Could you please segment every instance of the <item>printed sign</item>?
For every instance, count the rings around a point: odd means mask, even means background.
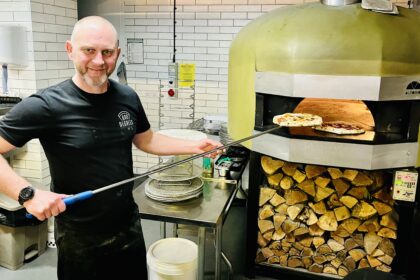
[[[396,200],[408,201],[413,202],[415,201],[416,190],[417,186],[418,174],[417,172],[403,171],[396,171],[394,179],[393,192],[393,198]]]
[[[191,64],[181,63],[179,66],[179,87],[186,88],[194,88],[195,76],[195,64]]]

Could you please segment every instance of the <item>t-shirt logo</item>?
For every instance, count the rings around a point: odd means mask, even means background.
[[[132,119],[131,118],[130,114],[126,111],[120,111],[122,112],[118,113],[119,123],[120,128],[124,128],[128,130],[133,130],[133,125],[134,123]]]

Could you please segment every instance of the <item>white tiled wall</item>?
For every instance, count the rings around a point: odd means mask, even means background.
[[[68,78],[72,76],[74,70],[72,64],[68,61],[64,46],[65,40],[69,38],[74,24],[77,19],[77,0],[18,0],[8,1],[0,0],[0,24],[15,24],[25,26],[27,32],[28,66],[23,69],[9,69],[9,86],[10,94],[24,98],[34,93],[38,90]],[[25,177],[34,181],[37,181],[47,189],[50,181],[50,177],[47,160],[38,140],[34,140],[27,144],[27,152],[21,154],[15,157],[12,161],[13,168],[20,174]]]

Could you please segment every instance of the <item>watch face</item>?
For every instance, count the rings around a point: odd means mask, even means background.
[[[19,194],[19,202],[21,205],[25,202],[33,198],[34,194],[34,189],[31,187],[26,187],[22,189]]]

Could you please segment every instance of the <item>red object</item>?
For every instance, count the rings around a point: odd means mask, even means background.
[[[168,91],[168,95],[171,97],[173,97],[175,95],[175,91],[173,89],[169,89]]]

